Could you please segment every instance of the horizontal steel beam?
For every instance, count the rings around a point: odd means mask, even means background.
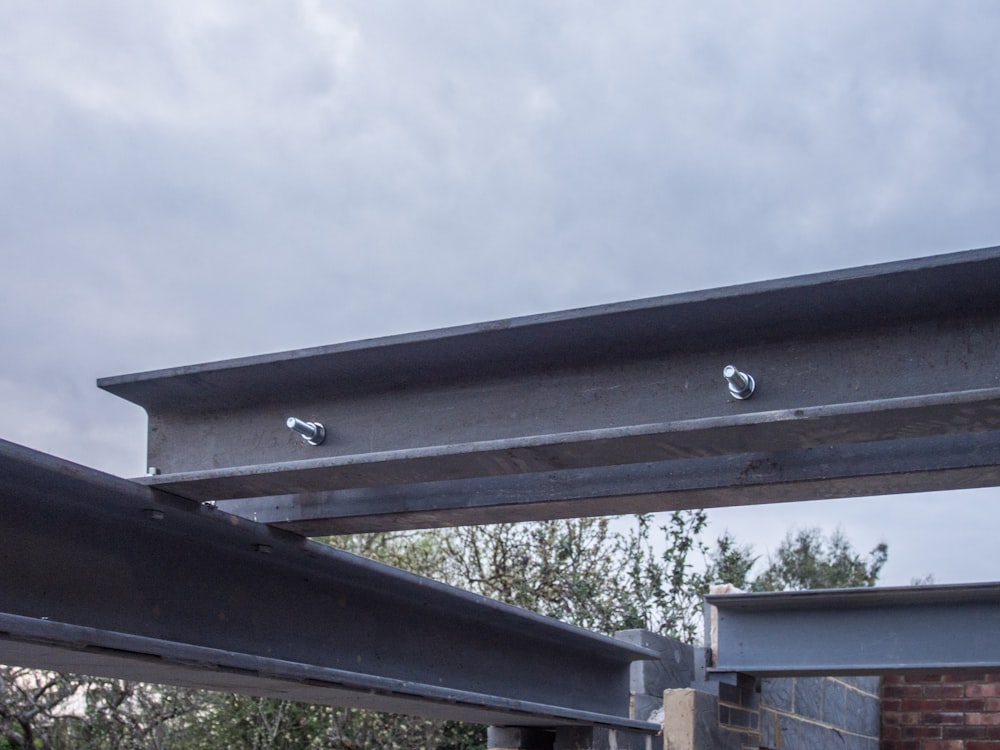
[[[339,497],[393,504],[412,485],[409,526],[436,523],[415,514],[446,512],[444,506],[424,507],[432,490],[454,500],[455,519],[467,514],[467,493],[536,494],[540,503],[565,502],[565,515],[616,512],[619,496],[641,497],[644,511],[703,504],[702,497],[675,492],[664,476],[702,474],[712,462],[735,466],[781,452],[801,464],[812,449],[869,445],[871,464],[900,453],[895,442],[1000,431],[1000,247],[911,261],[383,339],[102,379],[98,385],[144,407],[149,415],[148,463],[160,473],[139,481],[200,501],[297,495],[290,506],[334,509]],[[875,482],[881,493],[995,484],[997,464],[964,466],[958,457],[946,471],[932,476],[899,460]],[[607,502],[568,507],[573,497],[547,497],[545,488],[571,473],[591,472],[584,481],[607,481]],[[857,483],[850,466],[835,466],[812,497],[848,495]],[[733,399],[721,372],[728,363],[754,376],[756,390],[748,400]],[[285,426],[289,416],[324,425],[324,441],[315,446]],[[527,501],[507,504],[501,497],[488,520],[542,517],[556,506],[524,516]],[[736,492],[718,492],[717,501],[745,503]],[[250,514],[260,504],[228,506]]]
[[[1000,583],[979,584],[714,595],[706,596],[708,630],[712,647],[710,673],[745,673],[762,676],[887,674],[897,672],[984,670],[996,671],[1000,665]]]
[[[902,435],[959,435],[971,431],[1000,430],[1000,387],[973,391],[789,410],[554,435],[535,436],[471,444],[447,445],[382,453],[328,457],[280,463],[187,472],[143,478],[138,480],[192,499],[209,500],[274,495],[284,490],[299,493],[358,487],[375,487],[431,481],[436,477],[462,478],[504,476],[551,471],[553,467],[633,466],[638,462],[742,453],[757,446],[773,451],[815,447],[854,441],[875,442]]]
[[[711,457],[594,468],[236,500],[217,501],[216,505],[225,511],[310,536],[590,516],[849,497],[1000,485],[1000,432],[984,432]]]
[[[481,722],[527,725],[597,724],[656,731],[657,726],[628,719],[630,662],[656,656],[655,652],[507,606],[147,487],[0,441],[0,662],[57,669]]]

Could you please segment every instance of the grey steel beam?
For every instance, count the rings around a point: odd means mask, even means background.
[[[377,563],[147,487],[0,441],[0,662],[42,667],[481,722],[529,725],[597,724],[656,731],[657,726],[628,719],[630,662],[656,656],[655,652],[570,626]]]
[[[219,509],[309,536],[630,513],[848,497],[1000,485],[1000,432],[984,432],[754,453],[539,473],[235,500],[217,501]]]
[[[392,504],[404,485],[420,485],[414,496],[424,497],[433,483],[458,482],[435,487],[458,504],[452,517],[441,505],[431,511],[447,523],[464,522],[466,491],[533,493],[575,470],[612,484],[605,503],[592,500],[565,514],[615,513],[626,507],[618,498],[644,495],[647,510],[704,504],[700,491],[685,497],[663,485],[665,473],[693,476],[716,461],[737,464],[780,452],[804,460],[810,450],[849,445],[868,446],[873,458],[897,455],[903,440],[976,435],[1000,428],[1000,247],[910,261],[444,330],[103,379],[100,386],[144,407],[149,415],[149,463],[161,473],[139,480],[198,501],[297,495],[285,504],[334,508],[338,494]],[[964,465],[959,454],[949,468],[933,477],[900,463],[871,482],[886,492],[994,484],[997,465]],[[858,478],[842,466],[815,485],[816,497],[850,494]],[[733,399],[721,370],[730,363],[755,377],[756,390],[748,400]],[[325,440],[315,446],[285,427],[289,416],[325,425]],[[500,504],[489,520],[545,517],[555,506],[529,512],[530,503]],[[718,492],[715,497],[732,504],[768,497],[763,484],[757,493]]]
[[[977,584],[716,595],[706,597],[707,640],[711,643],[710,673],[744,673],[762,676],[826,675],[855,675],[929,671],[996,670],[1000,667],[1000,583]]]

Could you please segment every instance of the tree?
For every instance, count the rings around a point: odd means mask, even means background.
[[[206,705],[206,697],[203,691],[137,683],[113,679],[90,679],[81,692],[85,705],[82,717],[70,727],[71,746],[85,747],[89,750],[163,750],[183,745],[193,717],[200,716]]]
[[[779,546],[775,556],[758,575],[749,576],[757,560],[751,547],[740,547],[728,533],[718,540],[709,565],[709,575],[714,581],[731,583],[738,588],[754,591],[784,591],[827,588],[872,587],[876,584],[888,557],[888,545],[884,542],[877,545],[864,557],[855,550],[841,529],[836,529],[827,538],[819,528],[805,528],[787,534]]]
[[[623,616],[615,629],[642,628],[687,642],[694,642],[698,636],[701,619],[702,598],[708,590],[710,578],[698,569],[708,550],[701,538],[707,524],[707,515],[704,510],[673,511],[658,529],[663,535],[662,546],[652,537],[651,515],[636,516],[636,526],[620,538],[616,552],[623,565],[622,582],[614,591]]]
[[[0,734],[8,747],[44,750],[55,747],[58,736],[64,731],[66,721],[73,717],[69,704],[80,688],[80,682],[67,675],[51,672],[10,667],[0,667]]]

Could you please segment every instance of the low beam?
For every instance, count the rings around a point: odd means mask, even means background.
[[[0,662],[39,667],[478,722],[526,725],[604,725],[656,731],[656,726],[628,719],[630,662],[657,656],[654,652],[511,607],[156,490],[0,441]]]
[[[716,595],[707,596],[707,628],[712,646],[710,673],[745,673],[760,676],[796,676],[872,675],[905,672],[995,671],[1000,668],[1000,583]]]

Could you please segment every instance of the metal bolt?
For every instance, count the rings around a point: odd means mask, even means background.
[[[326,435],[325,430],[322,424],[317,422],[306,422],[294,417],[289,417],[286,421],[287,427],[301,436],[307,442],[312,445],[317,446],[323,443]]]
[[[755,383],[754,378],[750,375],[740,371],[735,367],[731,365],[727,365],[723,371],[723,376],[728,383],[730,395],[734,398],[741,400],[747,399],[754,393],[755,387]]]
[[[147,475],[151,476],[155,476],[161,474],[160,469],[154,466],[149,466],[147,469]]]

